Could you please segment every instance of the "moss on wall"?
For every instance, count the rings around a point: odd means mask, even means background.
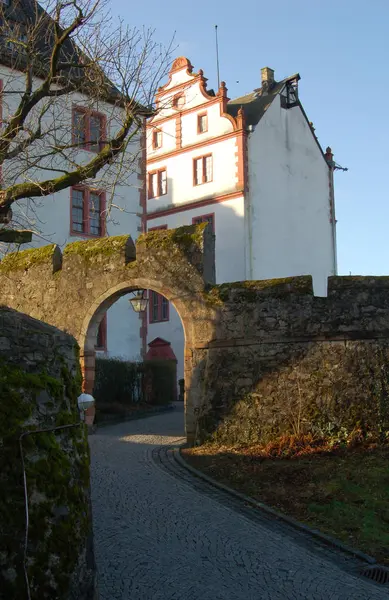
[[[68,597],[70,583],[84,549],[90,528],[89,499],[89,453],[86,428],[79,421],[77,398],[80,392],[81,373],[78,365],[74,374],[60,355],[57,360],[62,363],[61,376],[58,380],[45,372],[29,373],[22,368],[0,361],[0,444],[2,448],[0,455],[0,467],[2,492],[0,502],[0,526],[2,540],[6,541],[5,555],[0,555],[0,587],[5,598],[10,600],[27,597],[23,569],[22,552],[25,527],[25,514],[22,465],[19,446],[19,437],[26,432],[33,432],[25,436],[22,441],[28,487],[30,524],[27,557],[27,567],[32,600],[61,600]],[[70,424],[76,426],[54,432],[47,431],[33,433],[38,429],[51,428]]]
[[[208,223],[202,223],[198,225],[185,226],[170,230],[160,230],[152,231],[148,233],[140,235],[137,240],[137,244],[144,244],[146,249],[159,249],[163,251],[171,251],[175,248],[180,248],[185,250],[189,250],[196,246],[200,248],[203,242],[203,233]]]
[[[78,241],[68,244],[65,248],[63,254],[64,256],[77,255],[87,260],[95,258],[99,256],[111,256],[123,250],[124,250],[130,236],[126,235],[119,236],[114,236]]]
[[[15,270],[25,270],[33,266],[47,262],[52,259],[56,246],[57,245],[53,244],[37,248],[29,249],[12,253],[4,257],[0,264],[0,273],[6,273]]]
[[[293,294],[313,295],[312,280],[312,276],[299,276],[297,277],[291,277],[271,279],[225,283],[210,287],[203,295],[205,301],[211,305],[219,306],[231,299],[233,293],[235,295],[233,299],[235,302],[238,300],[250,302],[256,302],[258,299],[258,293],[264,294],[268,294],[274,297],[284,297]]]

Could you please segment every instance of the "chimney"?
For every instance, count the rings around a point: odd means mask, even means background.
[[[274,70],[268,67],[265,67],[261,69],[261,78],[262,88],[265,92],[266,91],[272,87],[274,83]]]

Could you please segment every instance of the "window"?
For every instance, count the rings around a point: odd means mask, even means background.
[[[163,195],[167,194],[167,174],[166,169],[161,169],[154,172],[149,173],[149,198],[154,198]]]
[[[106,351],[107,349],[107,315],[105,314],[101,322],[100,322],[97,334],[97,339],[95,347],[95,350]]]
[[[197,126],[197,130],[198,134],[200,134],[208,131],[208,124],[207,113],[203,113],[198,115]]]
[[[10,23],[4,27],[3,36],[5,40],[5,46],[10,50],[21,53],[26,53],[26,45],[28,41],[27,35],[22,29],[20,25],[16,23]],[[4,0],[0,0],[4,5],[9,5],[9,2],[4,2]]]
[[[161,225],[153,227],[148,228],[148,232],[152,231],[161,230],[167,230],[168,228],[167,224],[163,224],[165,225]]]
[[[71,233],[99,237],[105,235],[105,220],[104,216],[105,204],[105,197],[104,193],[84,188],[71,188]]]
[[[213,166],[212,155],[209,155],[202,157],[193,160],[194,168],[194,185],[198,185],[212,181],[213,177]]]
[[[162,147],[162,131],[158,130],[154,130],[153,133],[152,141],[152,145],[153,149],[157,149]]]
[[[99,152],[102,146],[105,135],[105,119],[104,115],[81,108],[73,108],[73,143],[78,145],[82,148],[95,152]]]
[[[213,214],[203,215],[202,215],[198,217],[193,217],[192,220],[192,224],[200,224],[206,222],[210,223],[212,227],[213,232],[215,232],[215,217],[214,212]]]
[[[149,295],[149,322],[152,323],[160,322],[169,320],[169,303],[167,299],[163,296],[154,291],[150,290]]]
[[[175,96],[175,98],[173,100],[173,107],[178,110],[182,109],[184,107],[185,103],[185,96],[182,94]]]

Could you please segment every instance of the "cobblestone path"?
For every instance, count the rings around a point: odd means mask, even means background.
[[[92,456],[92,487],[96,556],[99,575],[100,600],[322,600],[388,600],[388,590],[354,575],[357,564],[343,555],[339,555],[279,523],[273,521],[190,474],[176,463],[167,448],[183,440],[183,412],[181,407],[174,411],[101,429],[89,438]]]

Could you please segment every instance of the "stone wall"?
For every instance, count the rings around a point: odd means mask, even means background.
[[[9,600],[17,600],[28,597],[27,586],[29,586],[31,600],[88,600],[94,597],[94,567],[89,482],[89,452],[85,425],[80,423],[77,401],[81,386],[78,347],[74,338],[52,327],[18,312],[0,307],[0,591],[0,596]],[[29,511],[28,543],[25,549],[26,520],[23,475],[25,471]]]
[[[120,297],[134,289],[153,289],[172,301],[182,320],[185,336],[185,407],[186,433],[189,442],[215,436],[232,443],[263,440],[292,431],[334,432],[338,435],[348,435],[352,429],[359,428],[382,437],[388,429],[386,379],[389,331],[389,277],[333,277],[328,280],[328,298],[313,297],[311,276],[214,285],[214,237],[209,226],[203,225],[151,232],[138,238],[136,247],[128,236],[77,242],[67,246],[63,253],[55,246],[21,252],[0,262],[0,302],[40,319],[74,335],[80,345],[85,390],[92,391],[94,378],[94,347],[98,325],[106,309]]]
[[[389,277],[333,277],[329,279],[327,298],[313,297],[310,277],[216,285],[208,292],[208,302],[220,308],[213,339],[197,349],[204,354],[203,399],[197,436],[202,439],[211,434],[222,443],[231,444],[265,442],[285,434],[309,433],[347,438],[358,433],[377,439],[386,437],[389,426]]]

